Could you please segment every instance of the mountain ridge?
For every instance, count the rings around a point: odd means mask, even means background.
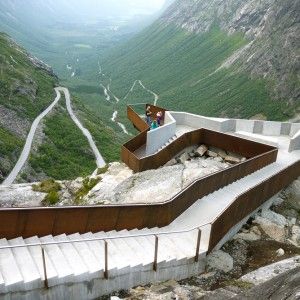
[[[271,120],[286,120],[292,118],[299,110],[299,58],[297,54],[297,42],[300,35],[299,25],[295,22],[299,17],[298,3],[289,0],[283,3],[275,0],[220,1],[196,0],[175,1],[156,22],[132,39],[106,54],[104,58],[103,69],[112,79],[111,90],[118,95],[125,94],[127,88],[136,80],[141,80],[160,96],[159,105],[172,109],[189,111],[212,116],[248,118],[258,117]],[[141,91],[135,90],[128,102],[140,102],[143,95]]]
[[[202,33],[206,32],[216,23],[219,25],[220,29],[225,31],[230,35],[237,32],[242,32],[249,42],[245,48],[227,61],[227,66],[234,64],[238,67],[238,70],[244,70],[250,73],[253,77],[257,76],[268,77],[275,80],[275,88],[272,96],[276,99],[280,99],[293,102],[300,98],[299,77],[298,80],[298,85],[293,82],[289,82],[292,78],[296,78],[299,73],[299,57],[297,57],[297,46],[300,42],[299,36],[300,30],[299,22],[300,18],[300,2],[289,0],[283,2],[279,1],[269,0],[259,1],[255,0],[243,1],[242,0],[234,1],[230,0],[224,1],[189,0],[184,2],[178,1],[171,5],[161,17],[160,21],[163,25],[172,23],[191,32]]]

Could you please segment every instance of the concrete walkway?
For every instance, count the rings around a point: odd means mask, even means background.
[[[44,243],[47,274],[49,289],[41,291],[44,285],[44,269],[40,245],[23,248],[0,249],[0,300],[16,299],[21,294],[23,298],[32,299],[47,299],[52,298],[71,299],[95,299],[103,295],[122,289],[127,289],[134,286],[171,279],[177,280],[189,277],[204,272],[211,231],[211,223],[241,194],[284,169],[300,160],[300,150],[288,152],[289,137],[285,135],[271,136],[238,131],[230,133],[247,136],[251,139],[267,140],[277,144],[279,149],[277,161],[202,198],[197,201],[169,225],[162,228],[124,230],[117,232],[116,231],[67,235],[39,237],[34,237],[26,239],[20,238],[8,241],[4,239],[0,240],[0,246],[8,246],[37,243]],[[104,278],[105,263],[104,254],[104,240],[87,240],[89,239],[106,239],[108,248],[108,279]],[[243,222],[239,222],[223,239],[217,247],[219,247],[228,239],[242,226]],[[155,249],[155,235],[158,235],[157,272],[153,271],[153,265]],[[198,228],[201,228],[201,236],[198,262],[195,261]],[[58,243],[68,241],[72,243]]]

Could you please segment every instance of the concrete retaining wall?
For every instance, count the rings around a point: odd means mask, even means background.
[[[300,129],[292,138],[290,142],[289,148],[289,152],[291,152],[295,150],[300,150]]]
[[[234,131],[235,127],[235,120],[231,119],[213,119],[189,113],[181,112],[171,112],[171,113],[173,117],[176,121],[177,125],[183,125],[188,126],[194,128],[206,128],[211,130],[220,131],[218,132]]]
[[[199,274],[205,272],[206,260],[205,252],[199,255],[199,262],[195,264],[194,258],[188,259],[183,259],[178,261],[172,260],[161,265],[159,263],[157,272],[152,271],[152,264],[148,264],[148,270],[142,271],[137,268],[133,271],[123,275],[109,278],[110,279],[99,278],[88,282],[72,283],[64,284],[52,287],[48,289],[36,289],[31,291],[10,293],[0,295],[0,300],[29,300],[69,299],[76,300],[88,299],[92,300],[119,290],[126,290],[139,285],[143,285],[151,283],[164,281],[172,279],[177,280],[185,279]]]
[[[147,132],[146,151],[146,156],[152,155],[153,154],[174,136],[176,132],[176,122],[169,112],[165,113],[164,125],[155,129],[151,130]]]

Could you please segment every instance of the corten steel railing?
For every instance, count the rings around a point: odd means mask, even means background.
[[[42,236],[50,234],[55,235],[66,233],[65,234],[105,231],[129,229],[137,229],[157,227],[162,227],[168,225],[190,206],[200,198],[241,178],[275,161],[277,156],[277,148],[249,159],[244,162],[234,165],[222,171],[219,171],[199,179],[193,182],[169,200],[160,203],[144,204],[105,205],[97,206],[36,207],[18,208],[0,208],[0,238],[14,238],[19,236],[28,237],[35,235]]]
[[[300,176],[300,161],[297,162],[273,175],[272,177],[268,178],[257,185],[247,190],[238,197],[218,215],[212,223],[209,246],[209,251],[211,251],[222,239],[229,230],[258,208],[267,200],[287,186],[294,180]]]
[[[78,233],[129,229],[150,227],[162,227],[169,224],[190,206],[200,198],[241,178],[275,161],[277,156],[277,148],[271,146],[249,141],[236,137],[204,129],[200,129],[185,134],[158,153],[145,160],[136,158],[131,152],[134,146],[127,142],[128,148],[123,157],[127,155],[127,162],[138,165],[145,167],[158,167],[172,155],[190,145],[202,142],[242,154],[249,159],[238,164],[196,180],[169,200],[160,203],[89,206],[43,207],[11,208],[0,208],[0,238],[14,238],[19,236],[28,237],[35,235],[41,236],[50,234],[54,235]],[[132,112],[132,118],[137,117]]]
[[[200,226],[186,230],[178,231],[169,231],[156,233],[140,234],[100,238],[73,240],[69,240],[57,242],[35,243],[23,245],[1,246],[0,250],[21,248],[28,247],[41,247],[41,251],[44,279],[44,284],[45,288],[49,288],[47,273],[47,263],[45,254],[47,245],[56,245],[97,241],[103,241],[104,245],[104,270],[103,275],[105,279],[109,279],[109,260],[108,256],[109,250],[109,241],[119,239],[135,238],[149,236],[153,236],[155,240],[154,246],[153,271],[158,271],[158,266],[157,261],[158,257],[159,237],[165,235],[187,233],[197,230],[197,237],[196,241],[194,261],[198,263],[201,240],[201,227],[208,225],[212,225],[211,228],[208,252],[212,250],[230,229],[262,205],[265,201],[285,187],[293,180],[297,178],[300,174],[300,161],[298,161],[294,164],[289,166],[275,174],[236,197],[234,201],[219,214],[212,222],[200,225]]]
[[[129,119],[133,124],[137,128],[142,132],[130,140],[122,146],[121,155],[122,161],[126,164],[135,172],[141,172],[151,169],[155,169],[165,164],[175,156],[186,148],[190,146],[203,143],[208,145],[217,147],[222,149],[240,154],[248,158],[250,158],[268,151],[275,149],[275,147],[226,134],[202,128],[185,133],[157,153],[152,155],[140,158],[135,155],[134,152],[144,145],[146,144],[147,134],[149,127],[145,121],[134,110],[134,106],[128,106],[127,109]],[[150,110],[157,111],[164,110],[160,107],[156,108],[152,105]],[[146,103],[145,107],[149,105]]]

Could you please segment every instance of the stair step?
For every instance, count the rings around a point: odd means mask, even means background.
[[[25,286],[26,289],[31,290],[43,287],[42,280],[41,276],[35,263],[27,247],[23,247],[19,248],[13,248],[11,249],[14,256],[17,264],[22,275]],[[8,241],[8,244],[12,246],[15,245],[25,245],[24,239],[20,237]]]
[[[168,252],[170,252],[173,258],[174,258],[178,261],[180,261],[184,259],[186,259],[186,255],[185,251],[181,248],[180,243],[181,242],[176,241],[171,235],[167,234],[169,235],[163,235],[159,237],[159,242],[160,242],[164,241],[165,243],[168,247]]]
[[[98,261],[94,254],[90,249],[87,243],[85,242],[76,242],[78,243],[73,243],[73,245],[77,251],[83,261],[87,267],[90,275],[89,276],[90,279],[99,278],[103,277],[103,261]],[[79,233],[75,233],[75,234],[70,235],[67,237],[70,241],[75,240],[81,240],[83,239],[81,235]]]
[[[65,258],[72,270],[74,275],[75,279],[79,282],[87,280],[89,272],[87,267],[84,263],[76,249],[73,245],[72,243],[68,243],[64,244],[58,244],[58,246],[63,254]],[[54,240],[58,242],[67,241],[68,239],[65,233],[60,235],[56,236],[55,235]]]
[[[44,269],[43,264],[42,251],[40,246],[32,246],[27,248],[30,253],[33,259],[39,272],[41,279],[44,280]],[[45,253],[46,269],[48,282],[49,286],[52,286],[57,284],[58,275],[46,251]],[[35,236],[30,238],[24,239],[25,244],[31,244],[40,243],[39,237]]]
[[[134,237],[136,238],[128,238],[124,239],[124,241],[131,249],[133,254],[138,256],[138,260],[141,261],[144,266],[149,265],[153,262],[153,257],[151,257],[144,247],[138,242],[139,237]],[[124,231],[124,234],[128,235],[132,234],[127,231]]]
[[[126,262],[124,262],[124,257],[122,257],[122,253],[120,253],[120,250],[116,248],[115,244],[113,242],[112,244],[110,240],[107,240],[108,254],[108,264],[109,270],[114,270],[121,269],[125,267],[129,267],[129,264]],[[94,238],[100,238],[100,237],[105,239],[108,235],[104,232],[93,233],[92,236]],[[102,241],[102,246],[103,252],[101,250],[101,255],[103,254],[103,264],[105,259],[104,254],[104,241]],[[117,231],[112,231],[115,232]]]
[[[95,257],[98,262],[98,266],[104,271],[105,265],[105,252],[104,241],[88,241],[90,242],[85,242]],[[111,271],[115,271],[116,269],[117,264],[114,259],[110,254],[110,249],[108,249],[108,269]],[[80,236],[84,239],[92,239],[98,237],[93,234],[94,233],[89,232],[84,234]]]
[[[114,240],[108,240],[108,243],[113,247],[116,254],[115,254],[119,259],[125,267],[129,266],[133,268],[137,266],[141,266],[142,264],[135,255],[135,254],[132,250],[126,243],[123,239],[116,239]],[[115,231],[111,231],[106,233],[107,236],[110,237],[122,235]]]
[[[73,282],[74,278],[73,271],[71,267],[69,265],[66,258],[60,249],[58,245],[54,244],[52,245],[48,245],[44,246],[45,251],[48,255],[50,259],[53,264],[58,275],[58,279],[60,283],[61,284],[71,282]],[[39,238],[42,243],[52,242],[55,242],[54,237],[50,235]]]
[[[11,249],[3,249],[1,250],[0,251],[0,268],[5,285],[4,292],[16,291],[20,291],[24,289],[24,283],[23,278],[16,261],[12,252]],[[0,246],[9,246],[9,245],[6,239],[0,239]]]
[[[169,242],[168,242],[164,236],[159,236],[158,241],[158,261],[162,261],[164,266],[172,266],[175,261],[176,261],[176,257],[175,257],[173,252],[169,250],[171,250],[171,247]]]
[[[198,231],[194,230],[195,231],[177,234],[170,234],[167,236],[169,240],[171,240],[176,247],[188,258],[196,256],[195,255],[196,246],[197,240],[197,235]]]

